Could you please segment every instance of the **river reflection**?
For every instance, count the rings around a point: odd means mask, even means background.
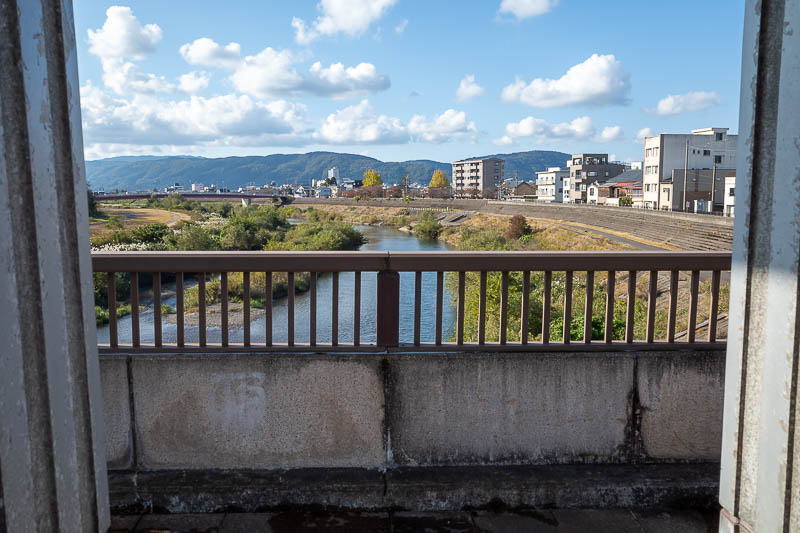
[[[356,226],[369,240],[359,250],[364,251],[441,251],[450,248],[439,241],[428,241],[392,228],[365,226]],[[362,277],[361,300],[361,343],[375,342],[377,307],[376,280],[377,272],[363,272]],[[339,303],[338,320],[339,342],[351,344],[353,337],[353,295],[354,273],[340,273],[339,278]],[[400,343],[413,342],[414,290],[414,274],[410,272],[400,273]],[[319,276],[317,290],[317,343],[330,343],[332,278],[329,273]],[[433,271],[422,275],[421,342],[433,342],[435,334],[435,309],[436,275]],[[295,295],[295,342],[304,343],[309,341],[309,292]],[[141,343],[153,343],[153,325],[152,292],[148,289],[140,294],[140,303],[148,309],[140,311],[140,329]],[[273,342],[287,343],[287,298],[273,300]],[[445,294],[442,325],[444,340],[451,338],[454,328],[456,311],[451,294]],[[265,342],[265,321],[261,313],[251,321],[251,342],[256,344]],[[243,332],[240,319],[233,315],[242,311],[232,311],[228,336],[232,343],[243,342]],[[130,315],[118,320],[118,336],[120,344],[129,344],[131,340],[131,326]],[[162,317],[162,339],[165,344],[176,343],[176,325]],[[175,307],[175,285],[164,283],[162,293],[162,303]],[[186,343],[197,343],[199,339],[197,326],[185,325],[185,339]],[[221,328],[209,326],[206,330],[208,343],[221,342]],[[98,327],[98,342],[105,345],[109,342],[108,326]],[[187,280],[186,287],[193,286],[196,282]]]

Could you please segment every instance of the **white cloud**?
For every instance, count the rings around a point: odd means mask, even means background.
[[[601,132],[597,138],[597,141],[602,142],[607,142],[621,140],[624,136],[621,126],[608,126],[603,128]]]
[[[416,138],[431,143],[442,143],[457,138],[462,138],[477,135],[477,129],[474,122],[468,122],[465,111],[457,111],[453,109],[449,109],[429,121],[423,115],[414,115],[409,122],[408,127],[409,133]]]
[[[210,80],[210,74],[206,72],[193,71],[182,75],[179,78],[178,88],[182,91],[188,93],[195,93],[208,87]]]
[[[256,55],[245,57],[231,77],[234,85],[239,91],[259,97],[268,97],[277,94],[285,94],[295,92],[302,83],[302,78],[294,68],[295,59],[290,51],[286,50],[278,51],[269,46]]]
[[[646,137],[654,136],[652,130],[648,126],[637,131],[636,137],[636,141],[640,143],[643,143]]]
[[[191,43],[186,43],[180,47],[180,52],[182,56],[189,64],[193,65],[220,68],[232,70],[236,68],[240,62],[241,47],[238,43],[232,42],[227,45],[222,46],[211,39],[203,37],[195,40]]]
[[[540,15],[548,12],[553,8],[558,5],[558,0],[502,0],[499,11],[503,13],[513,14],[516,18],[521,19]]]
[[[151,94],[161,92],[169,92],[174,90],[175,86],[163,77],[150,73],[142,73],[134,63],[118,58],[101,59],[104,84],[118,94],[140,93]]]
[[[573,66],[559,79],[551,79],[537,78],[528,83],[518,78],[514,83],[505,87],[502,92],[501,99],[506,102],[523,103],[533,107],[548,108],[576,105],[603,105],[624,104],[628,102],[630,90],[630,77],[614,55],[602,55],[594,54],[583,62]]]
[[[465,102],[482,96],[485,92],[484,88],[475,83],[475,75],[466,75],[460,82],[456,94],[457,100],[460,102]]]
[[[505,146],[513,144],[514,140],[509,136],[508,135],[504,135],[499,138],[492,141],[495,145],[501,146]]]
[[[364,95],[384,90],[389,88],[390,82],[388,78],[377,73],[375,66],[369,63],[360,63],[354,67],[346,67],[340,62],[332,64],[328,67],[323,67],[320,62],[315,62],[309,70],[310,74],[303,87],[314,94],[331,96],[340,98]]]
[[[508,123],[505,128],[505,135],[494,141],[498,145],[510,144],[515,138],[526,137],[534,137],[540,141],[564,139],[569,140],[587,140],[594,136],[596,130],[590,117],[586,116],[576,118],[569,122],[555,123],[550,123],[545,120],[529,116],[517,122]]]
[[[308,45],[320,36],[331,36],[342,33],[352,37],[363,34],[371,24],[380,19],[398,0],[321,0],[317,6],[321,13],[310,26],[303,20],[294,16],[291,23],[296,33],[295,39],[299,44]]]
[[[375,115],[369,102],[365,99],[358,104],[341,109],[329,115],[324,121],[318,132],[314,132],[314,138],[333,144],[399,144],[408,142],[409,137],[405,127],[400,119],[383,115]]]
[[[716,106],[721,103],[721,97],[715,92],[696,91],[678,95],[669,95],[658,102],[655,112],[660,115],[671,115],[691,111],[701,110]]]
[[[89,52],[101,58],[122,58],[141,59],[147,54],[152,53],[155,49],[155,45],[162,39],[162,30],[158,25],[154,24],[141,25],[128,6],[110,6],[106,12],[106,19],[102,27],[97,30],[88,30]]]
[[[394,29],[395,33],[400,34],[404,33],[405,30],[408,24],[408,19],[405,19],[397,25]]]

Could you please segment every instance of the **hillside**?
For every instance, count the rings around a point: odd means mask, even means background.
[[[451,163],[426,160],[415,160],[400,162],[383,162],[373,158],[359,155],[328,152],[314,152],[305,154],[277,154],[266,156],[207,158],[180,156],[158,157],[152,156],[130,157],[119,157],[86,162],[87,179],[92,189],[116,190],[150,190],[178,183],[188,188],[191,183],[213,184],[233,188],[243,187],[250,183],[261,185],[273,181],[277,183],[310,184],[311,179],[325,178],[328,168],[337,166],[343,178],[360,178],[367,168],[374,168],[382,174],[385,183],[398,183],[407,171],[411,181],[426,184],[435,169],[442,169],[449,178],[451,173]],[[521,178],[532,179],[535,171],[551,166],[563,165],[569,155],[564,153],[544,151],[532,151],[497,155],[506,160],[505,177],[513,176],[516,170]]]

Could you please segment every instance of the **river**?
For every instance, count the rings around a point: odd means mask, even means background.
[[[439,241],[422,240],[413,235],[392,228],[371,226],[355,226],[369,241],[360,247],[360,251],[438,251],[451,249]],[[375,342],[377,307],[376,280],[377,272],[363,272],[362,277],[361,314],[361,343]],[[354,274],[342,273],[339,277],[339,342],[347,344],[353,341],[353,296]],[[414,273],[400,273],[400,343],[413,342],[414,284]],[[421,338],[422,342],[433,342],[435,333],[435,309],[436,273],[427,272],[422,275]],[[330,343],[332,277],[328,274],[319,276],[317,292],[317,343]],[[295,342],[306,343],[309,339],[309,306],[310,296],[308,292],[295,295]],[[141,343],[153,343],[153,324],[152,293],[149,288],[140,293],[140,303],[148,309],[140,311],[140,329]],[[287,343],[287,298],[273,300],[273,342]],[[443,339],[450,339],[454,330],[456,313],[452,295],[447,293],[444,299],[443,322]],[[265,342],[265,320],[260,316],[251,321],[251,342],[256,344]],[[118,320],[118,336],[120,344],[129,344],[131,340],[131,321],[129,315]],[[165,344],[175,344],[177,334],[176,325],[162,318],[162,339]],[[175,307],[175,284],[163,284],[162,303]],[[229,329],[229,338],[232,343],[243,342],[243,328],[232,325]],[[198,327],[186,325],[185,338],[187,343],[198,343]],[[218,327],[207,327],[208,343],[220,343],[221,331]],[[108,325],[98,328],[98,342],[105,345],[109,342]],[[186,288],[192,286],[196,282],[186,282]]]

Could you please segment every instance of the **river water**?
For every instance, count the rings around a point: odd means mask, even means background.
[[[439,241],[428,241],[392,228],[369,226],[356,226],[369,241],[360,247],[360,251],[441,251],[450,248]],[[375,342],[377,307],[376,280],[377,272],[363,272],[362,276],[361,299],[361,343]],[[351,343],[353,338],[353,295],[354,273],[340,273],[339,278],[339,343]],[[414,273],[400,273],[400,343],[413,342],[414,292]],[[435,307],[436,273],[427,271],[422,277],[421,338],[422,342],[433,342],[435,333]],[[317,343],[329,343],[331,336],[331,301],[332,279],[329,274],[319,276],[317,290]],[[310,296],[308,292],[295,295],[295,342],[304,343],[309,341],[309,308]],[[140,311],[140,329],[141,343],[153,343],[153,326],[152,293],[149,288],[140,293],[140,304],[148,308]],[[287,343],[287,298],[273,300],[273,342]],[[454,331],[456,314],[453,296],[445,290],[443,317],[443,339],[449,339]],[[251,321],[251,342],[256,344],[265,342],[265,321],[262,314]],[[118,320],[118,336],[120,344],[129,344],[131,340],[131,321],[129,315]],[[165,344],[175,344],[177,332],[176,325],[162,317],[162,339]],[[175,307],[175,286],[173,282],[162,286],[162,303]],[[234,343],[242,342],[243,330],[232,315],[228,338]],[[221,341],[221,328],[208,326],[206,331],[209,344]],[[185,342],[198,343],[198,327],[187,325],[185,329]],[[106,345],[109,341],[108,326],[98,327],[98,343]],[[197,283],[186,281],[187,288]]]

